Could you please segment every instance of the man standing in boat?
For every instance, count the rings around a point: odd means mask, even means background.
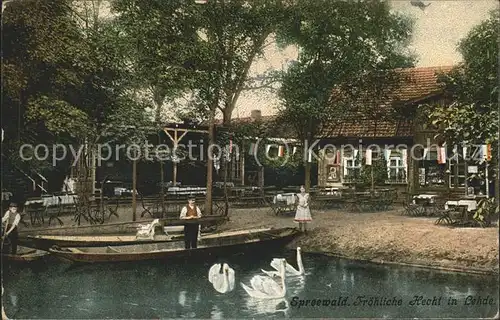
[[[184,229],[185,249],[193,249],[197,248],[197,244],[199,228],[200,227],[199,223],[187,223],[184,225]],[[182,208],[180,215],[180,219],[196,219],[201,218],[202,214],[198,206],[195,205],[195,200],[194,196],[190,196],[188,200],[188,204]]]
[[[10,243],[11,254],[16,254],[17,252],[18,234],[18,230],[17,226],[19,222],[21,217],[17,209],[17,204],[11,203],[8,209],[2,218],[2,250],[3,246],[4,237],[6,236]]]

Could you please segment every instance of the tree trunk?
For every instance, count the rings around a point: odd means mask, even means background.
[[[498,164],[495,169],[495,176],[494,191],[494,195],[497,207],[500,207],[500,172]],[[496,216],[495,218],[497,218]]]
[[[229,201],[227,185],[228,169],[228,164],[231,162],[225,161],[224,164],[224,201],[225,205],[224,214],[226,216],[228,216],[229,210]],[[228,155],[231,156],[231,154]]]
[[[224,199],[224,214],[226,217],[229,213],[229,201],[227,185],[228,173],[228,167],[230,162],[227,159],[232,156],[229,152],[226,159],[226,157],[221,157],[221,165],[223,165],[223,177]],[[227,128],[230,128],[231,120],[231,116],[233,109],[231,106],[226,105],[226,106],[223,112],[223,126]],[[225,146],[223,147],[227,147],[229,146]]]
[[[212,196],[213,174],[213,157],[210,153],[211,149],[211,145],[215,144],[214,126],[215,116],[215,109],[212,105],[209,116],[209,124],[208,135],[209,145],[207,149],[207,175],[206,188],[205,211],[205,215],[212,215]]]
[[[137,175],[137,160],[134,159],[133,162],[133,170],[132,176],[133,174],[132,198],[132,221],[136,222],[136,214],[137,208],[136,195]]]
[[[307,193],[308,191],[309,193],[311,182],[311,161],[310,163],[307,159],[306,161],[305,168],[305,182],[304,187]]]

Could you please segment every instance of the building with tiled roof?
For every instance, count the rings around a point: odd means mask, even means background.
[[[449,72],[453,66],[413,68],[396,70],[399,76],[397,86],[380,101],[374,103],[367,94],[366,98],[359,95],[354,103],[358,105],[371,106],[376,113],[355,111],[346,112],[342,119],[336,121],[322,129],[317,149],[320,158],[312,167],[317,167],[317,175],[312,183],[321,186],[338,187],[352,183],[352,173],[361,168],[361,161],[366,161],[367,147],[371,146],[373,158],[385,159],[387,168],[387,184],[404,188],[409,185],[416,186],[431,187],[448,185],[453,178],[445,179],[443,171],[447,169],[437,163],[437,150],[434,146],[425,151],[420,148],[418,152],[427,152],[432,157],[430,161],[414,161],[410,156],[410,149],[423,139],[420,130],[421,126],[415,121],[419,105],[446,102],[443,86],[438,79],[440,74]],[[278,115],[262,115],[259,110],[253,110],[249,116],[233,119],[233,124],[237,125],[254,122],[263,123],[265,128],[269,128],[269,135],[282,138],[294,138],[289,125],[285,123],[280,123]],[[346,149],[345,145],[354,146],[358,150]],[[405,148],[393,148],[399,145]]]

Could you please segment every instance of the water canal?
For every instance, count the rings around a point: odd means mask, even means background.
[[[5,292],[4,301],[8,316],[15,318],[41,319],[172,318],[247,318],[251,317],[334,318],[400,318],[407,317],[428,318],[432,317],[467,318],[492,317],[498,309],[498,277],[468,275],[403,267],[376,265],[317,255],[302,254],[306,274],[303,278],[287,277],[287,298],[275,300],[258,300],[249,297],[239,284],[240,280],[247,285],[254,274],[262,274],[261,268],[271,270],[269,263],[273,257],[285,256],[291,265],[296,265],[294,252],[287,251],[256,257],[233,257],[227,261],[235,271],[237,284],[233,292],[225,294],[216,293],[206,275],[213,262],[202,264],[170,264],[166,262],[158,262],[76,266],[65,263],[52,261],[23,268],[6,266],[4,270]],[[322,303],[331,305],[311,306],[311,300],[323,299]]]

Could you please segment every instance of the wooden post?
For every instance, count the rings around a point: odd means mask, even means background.
[[[177,163],[175,160],[173,163],[173,184],[174,188],[176,186],[177,176]],[[174,147],[174,151],[177,151],[178,143],[178,136],[177,129],[175,129],[174,132],[174,137],[173,141]]]
[[[371,187],[373,193],[374,190],[374,177],[373,162],[371,166],[370,165],[371,169]]]
[[[241,180],[241,184],[242,186],[245,185],[245,155],[243,149],[240,154],[240,165],[241,177],[240,175]]]
[[[131,221],[136,221],[136,212],[137,208],[136,195],[137,175],[137,161],[135,158],[133,161],[133,177],[132,196],[132,208],[133,220]]]
[[[489,164],[488,166],[488,161],[486,161],[485,170],[485,174],[486,190],[486,198],[489,198],[489,183],[488,170]]]

